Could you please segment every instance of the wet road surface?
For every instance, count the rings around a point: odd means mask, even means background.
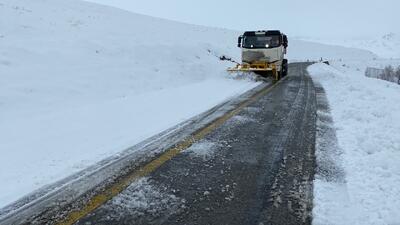
[[[238,114],[231,118],[222,125],[186,150],[164,164],[148,176],[140,179],[132,184],[123,192],[76,223],[77,224],[212,224],[220,225],[249,224],[261,225],[274,224],[310,224],[312,205],[312,182],[314,178],[315,164],[314,150],[315,146],[316,108],[315,89],[312,81],[306,71],[308,64],[302,63],[290,64],[288,77],[272,90],[245,108]]]

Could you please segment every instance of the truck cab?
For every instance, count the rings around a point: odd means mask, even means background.
[[[252,69],[252,65],[261,65],[265,64],[267,68],[274,67],[277,72],[279,77],[284,77],[287,73],[287,61],[284,57],[287,51],[288,43],[287,36],[278,30],[271,30],[267,31],[246,31],[243,35],[239,36],[238,41],[238,47],[241,47],[242,64],[245,68],[247,66]]]

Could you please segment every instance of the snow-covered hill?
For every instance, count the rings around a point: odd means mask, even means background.
[[[363,49],[368,50],[376,54],[381,57],[386,58],[400,58],[400,36],[395,33],[390,33],[376,38],[360,38],[356,39],[352,38],[342,39],[331,39],[309,38],[301,38],[299,39],[315,42],[333,45],[338,45],[347,47]]]
[[[67,176],[140,141],[206,110],[226,99],[241,93],[257,85],[254,81],[230,79],[224,69],[231,64],[217,60],[216,55],[224,54],[238,58],[239,52],[235,45],[238,32],[179,23],[136,14],[117,9],[74,0],[0,0],[0,172],[0,207],[44,185]],[[300,41],[291,40],[289,58],[297,60],[303,59],[373,57],[370,52]]]
[[[369,60],[373,59],[377,57],[373,52],[366,50],[361,50],[361,49],[345,47],[337,45],[333,45],[321,44],[314,42],[292,39],[290,42],[290,48],[288,54],[288,58],[291,60],[296,60],[298,61],[309,60],[313,61],[322,59],[327,60],[334,61],[343,60]]]

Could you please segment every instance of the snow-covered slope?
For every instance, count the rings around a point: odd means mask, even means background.
[[[370,60],[377,57],[375,54],[367,50],[363,50],[355,48],[352,48],[335,45],[330,45],[322,44],[315,42],[305,41],[301,40],[291,39],[289,43],[290,47],[288,53],[288,58],[293,61],[294,60],[301,61],[308,60],[313,61],[322,59],[325,60],[361,60]]]
[[[255,82],[231,79],[224,71],[229,64],[220,61],[214,56],[224,54],[238,58],[239,52],[235,45],[239,32],[184,24],[135,14],[116,9],[75,0],[0,0],[0,172],[0,207],[40,187],[78,171],[100,160],[210,108],[220,102],[255,86]],[[353,57],[355,53],[371,58],[369,52],[337,47],[332,47],[293,40],[290,45],[291,59],[308,59]]]
[[[339,150],[343,154],[328,156],[336,152],[329,153],[317,147],[317,161],[324,167],[329,168],[332,163],[325,161],[330,158],[334,160],[333,164],[342,165],[344,173],[344,180],[339,180],[334,177],[325,177],[331,171],[324,171],[316,176],[316,180],[314,184],[314,209],[313,214],[314,218],[313,225],[361,225],[384,224],[398,224],[400,220],[399,212],[400,208],[400,122],[400,86],[390,82],[365,77],[363,68],[377,62],[361,61],[334,63],[332,67],[322,64],[314,64],[308,69],[314,80],[320,82],[326,91],[338,140]],[[330,146],[316,143],[321,146],[329,149]],[[333,139],[325,143],[331,144]]]
[[[386,58],[400,58],[400,36],[394,33],[390,33],[376,38],[360,38],[356,39],[352,38],[342,39],[331,39],[309,38],[302,38],[300,39],[316,42],[333,45],[345,46],[347,47],[363,49],[368,50],[376,54],[381,57]]]

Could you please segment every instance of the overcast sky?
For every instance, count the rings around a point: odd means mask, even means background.
[[[234,0],[88,0],[90,1],[113,6],[139,13],[194,24],[227,28],[238,30],[279,29],[293,36],[328,37],[334,36],[338,37],[349,36],[353,37],[374,36],[380,36],[389,32],[400,33],[400,0],[277,0],[246,0],[242,1]]]

